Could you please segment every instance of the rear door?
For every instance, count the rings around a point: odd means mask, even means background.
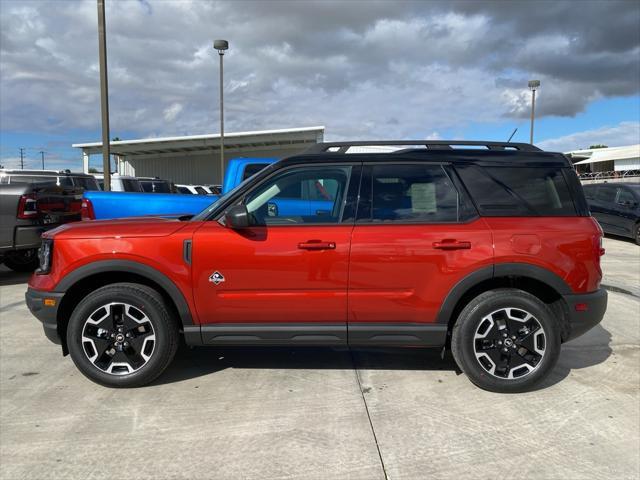
[[[366,164],[363,173],[356,225],[353,231],[349,275],[349,344],[390,344],[443,345],[446,328],[435,324],[444,299],[456,283],[475,270],[491,265],[493,256],[491,233],[483,220],[478,217],[453,172],[446,164],[422,163]]]

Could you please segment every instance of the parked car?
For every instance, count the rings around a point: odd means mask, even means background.
[[[112,192],[143,192],[143,189],[139,180],[135,177],[131,176],[121,175],[115,173],[110,175],[110,188]],[[104,190],[104,174],[96,174],[94,175],[100,187],[100,190]]]
[[[174,193],[175,188],[173,184],[167,180],[163,180],[157,177],[137,177],[143,191],[147,193]]]
[[[172,215],[176,216],[189,215],[194,215],[218,200],[219,196],[191,194],[187,195],[156,194],[152,197],[144,193],[134,192],[87,192],[83,199],[83,220],[122,218],[136,216],[159,215],[163,216]],[[244,181],[258,170],[274,163],[278,159],[272,158],[239,158],[230,160],[225,175],[225,193]]]
[[[207,195],[211,193],[202,186],[196,185],[176,184],[177,193],[183,194],[202,195]]]
[[[60,171],[52,170],[32,170],[10,169],[0,169],[0,184],[25,183],[55,183],[57,186],[67,188],[81,188],[85,190],[92,191],[101,189],[93,176],[87,174],[70,172],[69,170]]]
[[[605,233],[633,238],[640,246],[640,183],[616,183],[612,182],[584,185],[583,188],[591,213],[597,219]]]
[[[523,143],[420,141],[392,142],[406,148],[394,153],[344,154],[350,144],[320,144],[305,154],[294,156],[266,167],[190,220],[150,218],[74,223],[43,234],[48,246],[38,271],[30,280],[26,300],[32,313],[43,322],[46,335],[68,352],[83,375],[105,386],[128,387],[146,384],[161,374],[173,359],[181,335],[188,345],[323,345],[360,347],[391,346],[451,348],[455,361],[474,383],[487,390],[510,392],[529,390],[550,374],[559,356],[561,344],[581,335],[603,319],[608,296],[601,286],[602,231],[591,215],[572,164],[563,154],[545,152]],[[299,199],[306,190],[318,195],[327,205],[294,215],[270,207],[277,201]]]
[[[0,183],[0,263],[4,263],[10,269],[23,272],[36,270],[38,263],[37,251],[41,244],[41,234],[46,231],[63,223],[80,220],[80,209],[82,189],[74,187],[58,187],[55,182],[19,183],[14,176],[11,183]]]

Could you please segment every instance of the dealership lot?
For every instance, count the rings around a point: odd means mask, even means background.
[[[56,346],[47,341],[38,322],[24,307],[25,276],[0,268],[0,477],[4,478],[386,478],[394,479],[437,478],[639,478],[640,370],[640,248],[629,240],[605,239],[604,284],[610,288],[608,312],[602,324],[582,337],[563,346],[562,356],[549,382],[533,393],[504,396],[479,390],[457,372],[449,354],[442,362],[438,352],[408,351],[357,351],[322,349],[182,349],[167,372],[149,387],[129,390],[106,389],[86,380]]]

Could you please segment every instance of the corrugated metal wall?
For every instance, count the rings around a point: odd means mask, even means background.
[[[182,184],[221,184],[220,173],[219,156],[209,154],[199,155],[190,154],[171,156],[163,156],[158,157],[142,156],[136,156],[124,157],[119,164],[119,174],[143,177],[158,177]],[[276,149],[244,151],[240,153],[236,152],[225,153],[225,161],[242,156],[247,157],[274,157],[281,158],[295,154],[305,150],[308,146],[293,145],[289,147],[283,147]]]

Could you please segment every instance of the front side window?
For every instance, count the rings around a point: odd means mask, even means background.
[[[371,170],[371,207],[365,217],[359,216],[359,220],[375,222],[426,223],[455,222],[459,220],[459,194],[441,165],[416,164],[394,165],[374,165]]]
[[[597,200],[606,203],[614,203],[617,193],[616,188],[608,185],[601,185],[598,189],[596,195]]]
[[[246,196],[244,202],[256,225],[283,225],[317,223],[339,223],[352,166],[324,166],[322,167],[303,167],[286,170],[275,175]]]

